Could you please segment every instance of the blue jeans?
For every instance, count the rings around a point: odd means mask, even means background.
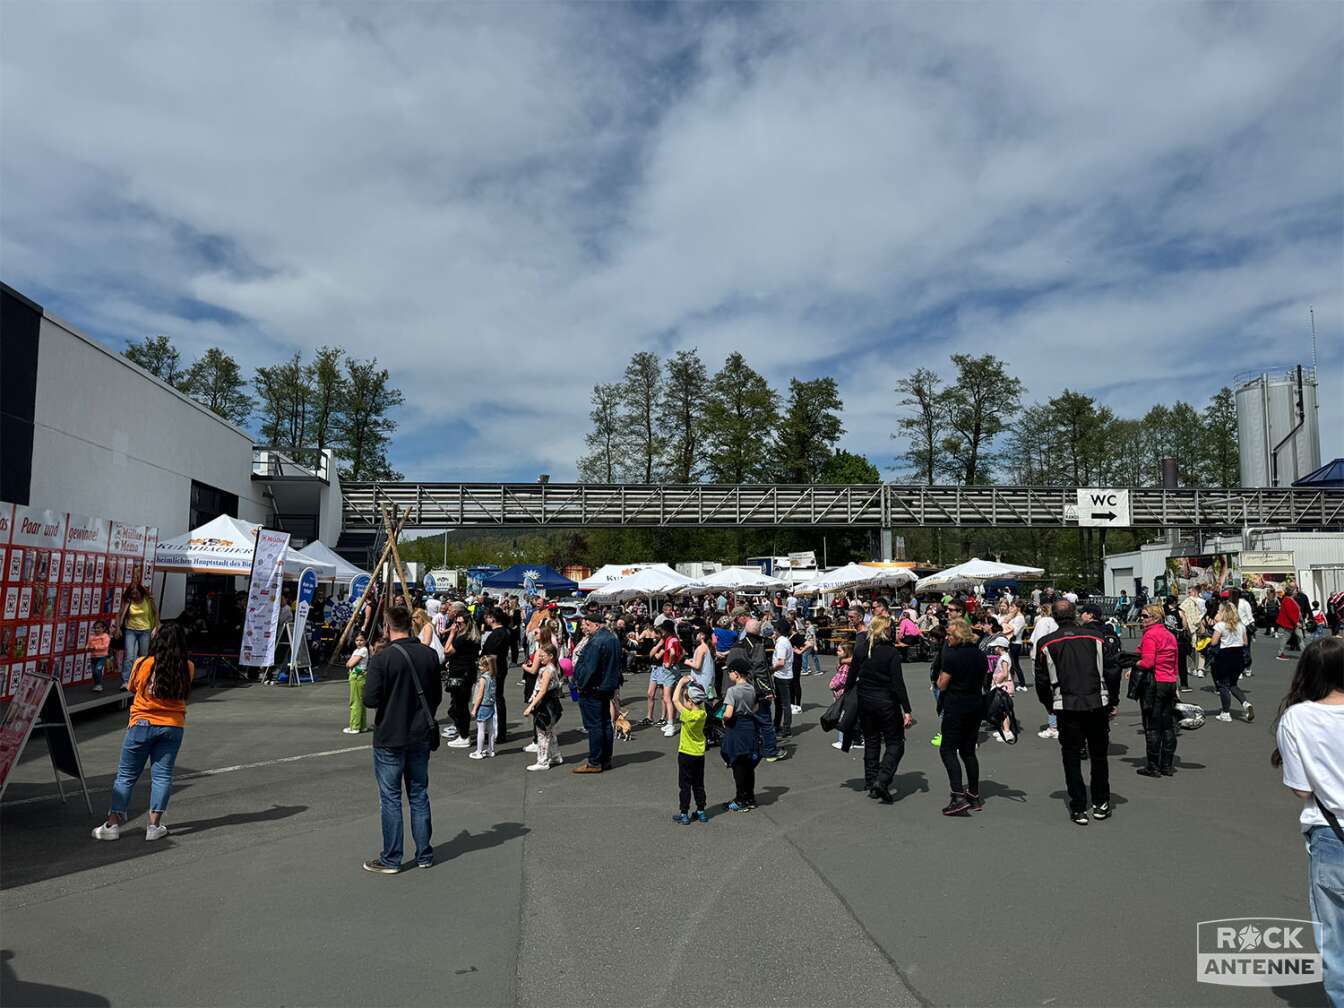
[[[416,845],[415,859],[418,864],[431,864],[433,860],[431,811],[428,795],[428,764],[430,751],[427,747],[400,749],[373,747],[374,769],[379,789],[383,846],[380,858],[385,865],[400,866],[403,853],[403,821],[401,799],[402,783],[404,779],[410,814],[412,836]]]
[[[804,668],[811,671],[814,674],[821,674],[822,670],[820,660],[819,653],[815,651],[809,651],[804,656]]]
[[[151,788],[149,812],[163,812],[166,808],[172,792],[172,773],[184,734],[183,727],[152,725],[144,721],[139,721],[127,729],[114,786],[110,812],[125,818],[131,795],[148,759],[151,767]]]
[[[581,694],[578,702],[583,725],[587,732],[589,748],[588,763],[594,767],[611,768],[614,743],[614,730],[611,718],[612,691],[600,690],[592,693]]]
[[[95,685],[101,685],[104,668],[107,660],[105,656],[103,657],[92,657],[90,660],[89,668],[92,679]]]
[[[1323,962],[1324,985],[1327,1001],[1335,1005],[1344,1005],[1344,846],[1330,827],[1317,825],[1311,828],[1306,837],[1309,860],[1309,902],[1311,917],[1318,924],[1317,939]]]
[[[753,717],[755,722],[757,735],[760,745],[759,749],[762,758],[771,758],[777,756],[779,751],[776,732],[771,714],[771,699],[758,699],[757,709]],[[782,701],[788,703],[786,696]]]
[[[137,658],[147,656],[149,650],[150,630],[133,630],[127,629],[124,633],[124,647],[125,651],[124,660],[121,670],[122,685],[126,686],[129,681],[134,664]]]

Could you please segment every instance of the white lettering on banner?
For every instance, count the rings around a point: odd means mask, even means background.
[[[1079,527],[1127,527],[1132,524],[1131,519],[1130,494],[1128,489],[1088,488],[1078,488],[1076,492],[1076,517]]]
[[[273,664],[281,599],[284,560],[290,537],[288,533],[258,527],[240,649],[240,664],[255,667],[265,667]]]
[[[1197,926],[1197,978],[1199,982],[1233,986],[1260,987],[1317,983],[1321,977],[1322,961],[1319,952],[1320,933],[1310,921],[1273,918],[1239,918],[1201,922]]]

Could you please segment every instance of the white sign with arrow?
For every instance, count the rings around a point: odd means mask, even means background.
[[[1079,527],[1127,527],[1131,525],[1130,495],[1128,489],[1088,488],[1077,488],[1076,516]]]

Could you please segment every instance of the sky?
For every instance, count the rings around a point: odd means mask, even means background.
[[[1127,416],[1182,398],[1199,405],[1242,372],[1311,362],[1309,307],[1314,306],[1320,358],[1322,458],[1344,455],[1344,11],[1341,3],[839,4],[32,3],[8,0],[0,8],[0,278],[108,346],[165,333],[189,360],[217,344],[251,369],[329,343],[383,362],[407,397],[390,460],[411,479],[492,481],[575,478],[594,383],[616,380],[632,353],[697,347],[713,371],[736,349],[782,389],[791,377],[835,376],[845,403],[843,448],[867,455],[891,478],[899,378],[918,366],[948,372],[951,352],[998,354],[1038,400],[1071,387]]]

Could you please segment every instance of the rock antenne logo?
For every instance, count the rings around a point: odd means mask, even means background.
[[[1256,949],[1261,943],[1262,932],[1253,925],[1248,925],[1237,931],[1237,936],[1239,944],[1239,951],[1250,951]]]
[[[1197,978],[1199,982],[1230,986],[1259,987],[1319,983],[1322,977],[1318,935],[1311,920],[1264,918],[1236,918],[1199,922],[1197,926]]]

